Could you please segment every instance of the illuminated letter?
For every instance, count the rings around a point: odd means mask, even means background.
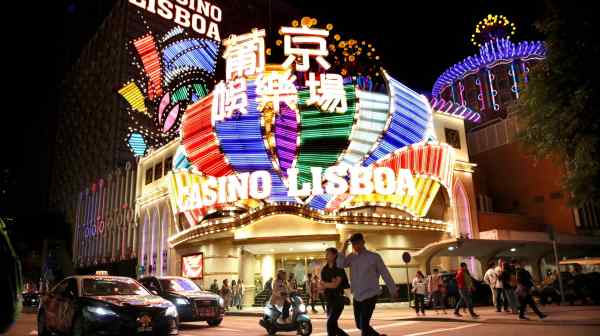
[[[218,199],[218,195],[216,189],[218,186],[218,182],[216,178],[212,176],[207,176],[206,181],[202,185],[202,190],[203,200],[204,206],[211,206],[216,203]]]
[[[249,173],[240,173],[242,174],[228,176],[227,190],[228,196],[227,198],[228,202],[234,202],[238,200],[248,199],[248,185]]]
[[[190,12],[181,7],[177,6],[175,8],[175,17],[174,21],[178,24],[184,27],[190,27]]]
[[[156,4],[156,0],[149,0],[147,6],[147,10],[152,13],[156,13],[156,9],[155,8]]]
[[[192,16],[192,29],[198,33],[201,34],[205,34],[206,32],[206,22],[205,18],[199,15],[194,13]]]
[[[220,41],[220,36],[217,24],[213,22],[209,22],[207,37],[211,38],[217,41]]]
[[[260,170],[261,171],[256,171],[251,174],[249,183],[250,185],[250,196],[254,199],[263,199],[269,197],[271,193],[271,176],[268,171]],[[260,185],[258,184],[260,179]]]
[[[198,0],[197,7],[196,11],[201,14],[205,16],[205,17],[209,17],[209,15],[210,3],[202,1],[203,0]]]
[[[182,5],[183,6],[187,6],[188,4],[188,0],[176,0],[178,4]]]
[[[220,8],[214,5],[212,5],[210,11],[210,16],[212,19],[213,20],[217,22],[220,22],[222,18],[222,12]]]
[[[350,194],[355,195],[367,195],[373,193],[373,184],[371,180],[372,178],[372,172],[371,168],[363,167],[351,167],[350,170]]]
[[[293,197],[298,197],[296,196],[302,197],[309,196],[311,192],[311,187],[310,183],[305,183],[307,182],[302,183],[302,186],[300,190],[298,190],[298,185],[297,176],[300,170],[296,168],[287,168],[288,182],[289,187],[288,192],[288,196]]]
[[[346,175],[346,169],[340,166],[330,166],[325,171],[325,180],[327,180],[325,190],[326,188],[326,193],[330,194],[337,195],[345,193],[348,189],[348,184],[346,180],[342,176]]]
[[[324,191],[322,185],[322,168],[320,167],[311,167],[312,181],[313,184],[312,189],[312,194],[315,195],[320,195],[324,193]]]
[[[158,0],[158,8],[157,12],[158,14],[159,15],[165,19],[169,20],[173,18],[173,12],[172,14],[173,5],[170,1],[166,0]]]
[[[227,176],[222,176],[218,178],[218,203],[226,203],[227,201]]]
[[[416,189],[413,177],[408,169],[400,169],[398,173],[397,178],[396,194],[401,195],[408,194],[408,196],[414,196],[416,193]]]
[[[395,175],[394,171],[390,168],[386,167],[376,167],[373,173],[373,177],[375,188],[375,193],[383,195],[390,195],[394,193],[396,189]]]
[[[129,3],[137,6],[141,8],[146,9],[146,0],[129,0]]]

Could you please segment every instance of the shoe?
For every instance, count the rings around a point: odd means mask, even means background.
[[[479,315],[474,313],[473,313],[471,314],[471,318],[476,318],[474,319],[479,318]]]
[[[530,319],[526,317],[522,317],[520,316],[519,315],[518,320],[528,320]]]
[[[455,311],[454,314],[454,316],[458,317],[462,317],[462,316],[459,312]]]
[[[542,315],[538,317],[542,320],[548,317],[548,315],[542,314]]]

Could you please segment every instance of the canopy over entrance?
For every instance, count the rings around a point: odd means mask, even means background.
[[[493,230],[480,233],[486,239],[473,239],[453,238],[429,244],[415,254],[414,256],[421,264],[426,265],[426,271],[430,272],[432,258],[441,256],[460,257],[476,257],[484,266],[489,261],[501,256],[512,258],[525,259],[537,264],[541,258],[553,253],[553,247],[552,242],[544,232],[529,232]],[[590,237],[570,235],[557,235],[557,241],[560,258],[587,257],[600,256],[600,240],[596,237]]]

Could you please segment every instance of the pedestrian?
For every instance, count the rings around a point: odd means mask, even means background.
[[[283,270],[278,270],[276,278],[272,285],[271,304],[277,306],[282,306],[282,315],[278,318],[278,323],[283,324],[288,322],[289,314],[290,303],[288,298],[290,291],[286,279],[286,272]]]
[[[417,316],[421,314],[425,317],[425,306],[424,308],[425,303],[424,301],[426,293],[427,283],[423,273],[419,270],[416,274],[412,281],[412,292],[414,293],[415,301],[415,308]]]
[[[522,265],[518,265],[516,271],[516,275],[517,287],[515,291],[519,301],[519,320],[529,320],[525,315],[527,305],[529,305],[532,309],[538,316],[540,319],[544,319],[547,316],[541,312],[534,301],[531,294],[531,290],[534,285],[531,275]]]
[[[320,281],[318,276],[316,274],[314,277],[314,280],[316,288],[316,297],[319,301],[322,308],[325,313],[326,311],[326,304],[324,294],[320,287],[319,286]]]
[[[497,281],[495,286],[496,294],[496,311],[501,312],[503,307],[505,312],[509,313],[508,304],[508,300],[506,294],[504,290],[503,281],[503,271],[505,262],[503,258],[499,258],[498,263],[495,269]]]
[[[224,301],[224,304],[225,310],[229,310],[229,308],[231,304],[231,289],[228,282],[228,279],[224,279],[222,283],[222,288],[221,286],[220,294]]]
[[[516,275],[514,265],[514,259],[510,263],[506,262],[503,263],[503,266],[500,280],[503,282],[503,287],[504,295],[513,314],[517,314],[517,307],[518,309],[517,299],[515,294],[516,284]]]
[[[443,280],[437,268],[434,268],[432,274],[428,277],[427,284],[427,290],[430,295],[430,302],[432,302],[432,308],[435,310],[436,314],[439,314],[439,308],[441,307],[444,314],[447,314],[445,307],[444,296],[444,292],[445,290]]]
[[[237,280],[232,280],[231,288],[232,296],[232,301],[231,306],[237,308],[239,304],[238,285],[236,281]]]
[[[474,290],[474,286],[472,277],[471,277],[467,268],[466,263],[462,262],[458,271],[456,275],[456,279],[459,292],[460,298],[455,308],[454,315],[459,317],[463,317],[459,312],[460,306],[465,306],[467,307],[472,318],[477,318],[478,316],[474,311],[473,306],[472,299],[471,295]]]
[[[485,274],[483,280],[489,287],[492,294],[492,303],[495,308],[497,306],[496,287],[496,282],[498,281],[498,277],[496,273],[495,267],[495,263],[493,261],[489,263],[489,265],[488,269]]]
[[[239,294],[238,303],[238,310],[242,310],[243,306],[244,299],[245,293],[245,286],[243,282],[244,281],[240,279],[238,282],[238,296]]]
[[[295,278],[294,273],[292,273],[290,272],[288,280],[288,285],[290,289],[292,292],[296,292],[298,289],[298,284],[296,279]]]
[[[344,243],[343,250],[339,253],[337,262],[339,266],[343,268],[350,267],[351,275],[351,280],[350,284],[353,295],[353,302],[355,322],[358,329],[361,329],[361,336],[374,336],[381,335],[370,326],[370,321],[377,302],[377,298],[381,292],[381,288],[379,284],[380,277],[383,277],[388,289],[392,301],[396,299],[398,295],[397,289],[393,279],[388,269],[385,265],[380,255],[370,251],[365,248],[365,241],[362,233],[355,233]],[[346,255],[346,251],[351,242],[353,251],[351,254]]]
[[[349,335],[338,326],[338,321],[344,309],[344,289],[349,288],[348,280],[345,271],[336,264],[338,252],[336,248],[331,247],[326,249],[325,255],[327,262],[321,271],[321,276],[320,287],[323,289],[327,304],[327,336],[346,336]]]
[[[214,280],[210,287],[210,291],[216,294],[219,294],[219,288],[218,284],[217,279],[214,279]]]
[[[309,304],[311,305],[313,314],[318,312],[315,307],[316,302],[318,297],[318,287],[317,276],[315,275],[310,274],[308,275],[309,279],[308,287],[309,297]]]

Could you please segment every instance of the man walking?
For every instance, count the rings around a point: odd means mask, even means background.
[[[503,306],[505,312],[509,313],[508,306],[508,300],[504,291],[503,283],[502,279],[503,271],[504,259],[499,257],[498,264],[495,270],[497,279],[495,288],[496,292],[496,311],[500,313]]]
[[[544,319],[546,316],[538,308],[532,297],[531,293],[531,289],[534,284],[531,275],[522,265],[518,264],[516,271],[516,275],[517,287],[515,291],[519,301],[519,320],[529,320],[525,315],[527,305],[529,305],[532,309],[538,316],[540,319]]]
[[[376,305],[377,298],[381,291],[379,280],[382,276],[387,286],[392,300],[397,299],[397,289],[393,279],[390,273],[379,254],[370,251],[365,248],[365,242],[362,233],[355,233],[345,242],[341,253],[338,254],[337,265],[342,268],[350,267],[351,273],[351,282],[350,286],[353,294],[353,302],[355,322],[358,329],[361,329],[361,336],[374,336],[381,335],[370,326],[370,320]],[[347,246],[352,243],[353,253],[346,255]]]
[[[492,294],[492,303],[495,308],[497,305],[496,287],[496,283],[498,279],[495,268],[495,264],[492,260],[492,262],[490,262],[489,267],[485,274],[483,279],[485,283],[489,286]]]
[[[478,316],[474,311],[472,302],[471,293],[474,289],[473,279],[470,275],[466,265],[466,263],[462,262],[458,271],[456,275],[457,286],[458,286],[460,298],[455,308],[454,315],[459,317],[463,317],[459,312],[460,307],[464,305],[467,307],[472,318],[477,318]]]

